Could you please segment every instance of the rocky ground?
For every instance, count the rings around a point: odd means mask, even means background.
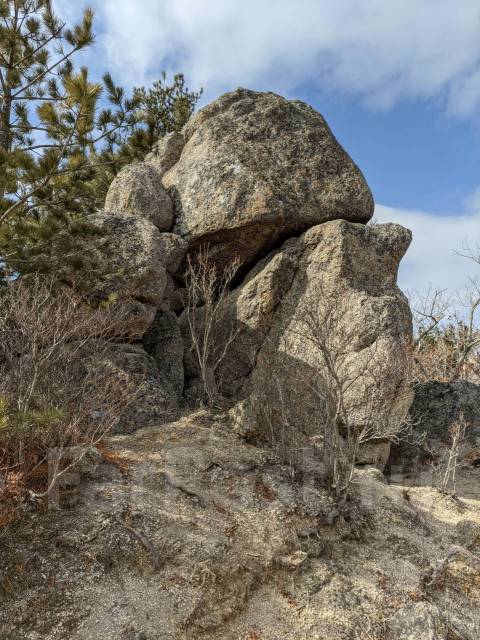
[[[420,486],[409,486],[409,479],[395,476],[389,484],[379,471],[370,468],[358,471],[352,499],[345,514],[338,514],[325,492],[278,463],[270,450],[246,444],[230,427],[226,417],[197,412],[175,422],[112,438],[102,456],[92,454],[81,477],[70,479],[71,488],[62,495],[60,508],[27,514],[0,535],[0,639],[5,640],[89,640],[94,638],[136,640],[212,639],[229,640],[454,640],[479,640],[480,628],[480,469],[465,463],[460,474],[457,500],[440,494],[428,485],[426,472],[416,480]]]

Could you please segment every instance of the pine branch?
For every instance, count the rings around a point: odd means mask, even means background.
[[[33,196],[46,186],[54,175],[55,169],[52,168],[51,172],[48,172],[43,181],[26,195],[8,208],[6,210],[0,217],[0,225],[20,207],[26,203]],[[76,127],[79,117],[78,115],[76,122],[59,155],[55,167],[56,169],[64,157],[66,152],[75,133]]]
[[[12,99],[15,99],[21,93],[25,91],[32,86],[40,82],[51,72],[71,57],[78,51],[84,47],[78,46],[71,50],[55,63],[36,76],[32,81],[25,86],[21,87],[17,92],[12,95]]]
[[[13,69],[19,67],[30,58],[33,58],[38,52],[47,47],[50,42],[56,39],[59,39],[61,32],[65,26],[64,22],[58,34],[54,34],[50,36],[47,40],[41,42],[39,46],[31,52],[25,56],[19,61],[14,64]]]

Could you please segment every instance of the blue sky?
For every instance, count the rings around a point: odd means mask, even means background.
[[[162,70],[183,72],[192,88],[205,87],[204,102],[238,86],[273,91],[309,102],[324,115],[341,143],[362,169],[375,195],[377,220],[400,222],[414,231],[414,241],[401,267],[400,284],[407,289],[424,289],[431,285],[452,290],[460,288],[474,267],[454,253],[467,237],[472,245],[480,241],[480,0],[290,0],[91,0],[97,14],[97,44],[86,58],[98,73],[109,68],[118,82],[127,86],[145,84],[157,78]],[[87,3],[56,0],[57,9],[67,17],[75,18]]]

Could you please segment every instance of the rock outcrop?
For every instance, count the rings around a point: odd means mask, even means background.
[[[327,381],[321,383],[323,360],[315,343],[323,323],[329,323],[331,356],[338,359],[348,357],[348,372],[344,371],[347,403],[354,427],[390,421],[390,428],[400,427],[411,403],[412,395],[407,381],[409,362],[407,346],[411,335],[411,316],[407,300],[396,285],[398,265],[410,243],[411,233],[398,225],[378,225],[366,226],[339,220],[313,227],[299,238],[290,239],[279,249],[259,263],[240,286],[230,294],[225,320],[217,335],[218,342],[226,344],[228,334],[235,337],[220,367],[218,375],[223,393],[236,400],[243,400],[236,414],[242,427],[250,431],[288,428],[291,437],[312,436],[318,432],[322,411],[319,395],[325,396]],[[380,442],[378,446],[369,449],[364,461],[384,466],[389,453],[390,443]],[[187,350],[187,373],[195,377],[195,363]],[[370,375],[382,381],[366,390],[366,378]],[[180,320],[188,345],[188,328],[183,316]],[[375,401],[368,402],[363,396],[375,393]],[[197,314],[201,323],[201,308]],[[265,424],[267,409],[269,424]]]
[[[410,242],[411,232],[395,224],[368,224],[374,204],[363,176],[334,138],[322,116],[303,103],[241,89],[223,96],[198,113],[182,131],[164,137],[142,163],[125,168],[111,186],[104,212],[97,216],[107,236],[99,239],[98,252],[110,256],[111,274],[99,279],[91,298],[108,303],[117,321],[104,351],[86,352],[80,368],[108,371],[107,382],[137,391],[115,428],[117,435],[87,452],[81,463],[60,479],[62,491],[48,498],[56,517],[30,498],[21,510],[30,517],[0,533],[0,638],[22,640],[135,640],[238,640],[335,640],[377,638],[388,640],[477,640],[480,636],[480,497],[477,465],[458,465],[456,483],[458,499],[442,495],[422,481],[413,487],[393,478],[389,484],[381,473],[389,453],[390,438],[407,415],[412,397],[409,382],[410,309],[396,283],[398,266]],[[220,321],[208,335],[221,357],[216,372],[222,399],[215,411],[188,409],[188,400],[198,397],[199,373],[186,311],[193,313],[201,331],[206,305],[186,310],[185,263],[207,242],[216,268],[238,256],[241,267],[226,295]],[[411,415],[421,417],[435,439],[441,440],[461,411],[478,431],[478,387],[432,383],[418,387]],[[353,455],[349,500],[339,500],[320,478],[328,434],[348,442],[348,429],[368,435]],[[334,463],[343,464],[341,445]]]
[[[411,331],[411,316],[407,300],[396,285],[398,265],[410,243],[410,233],[398,225],[375,225],[367,227],[342,221],[336,221],[315,227],[304,234],[300,240],[287,242],[286,251],[297,252],[297,265],[292,283],[278,307],[271,328],[258,353],[255,367],[248,382],[247,412],[257,425],[265,422],[264,403],[269,402],[269,415],[264,428],[270,430],[272,425],[285,425],[296,434],[304,434],[311,437],[318,433],[323,416],[322,404],[328,396],[332,373],[327,370],[320,350],[327,349],[326,357],[336,361],[334,373],[339,376],[351,427],[357,429],[374,427],[381,441],[381,432],[398,429],[406,416],[412,398],[408,382],[409,359],[407,354]],[[375,457],[362,460],[383,467],[388,457],[388,444],[373,451]]]
[[[237,256],[242,263],[250,262],[265,253],[283,239],[326,221],[341,218],[355,222],[367,222],[373,214],[373,198],[361,172],[337,142],[323,117],[301,101],[289,101],[272,93],[260,93],[239,89],[221,97],[203,109],[187,124],[183,133],[185,143],[178,161],[163,176],[163,184],[170,192],[175,203],[175,230],[194,247],[207,242],[219,260],[229,261]],[[158,153],[155,165],[167,166]]]
[[[92,354],[87,365],[107,371],[112,384],[124,386],[129,390],[130,397],[126,409],[113,427],[113,433],[131,433],[139,429],[172,420],[178,415],[178,390],[172,380],[159,367],[155,358],[144,350],[140,344],[113,344],[107,347],[100,357]]]
[[[223,325],[216,326],[214,340],[221,352],[230,331],[236,333],[218,369],[221,392],[233,403],[240,402],[237,413],[243,429],[261,422],[259,398],[268,398],[294,431],[308,437],[316,428],[312,393],[305,381],[322,373],[307,337],[301,335],[308,313],[316,308],[316,321],[322,323],[327,299],[331,299],[341,312],[336,333],[348,333],[348,369],[358,380],[348,390],[348,403],[356,426],[388,412],[396,425],[401,423],[411,399],[405,385],[407,362],[405,345],[411,332],[408,304],[396,285],[397,266],[410,241],[409,233],[395,225],[366,226],[373,212],[373,198],[362,174],[336,140],[322,116],[304,103],[286,100],[278,95],[238,89],[217,99],[194,116],[181,133],[173,133],[160,140],[143,162],[124,168],[111,185],[101,219],[110,236],[110,246],[115,275],[98,285],[99,299],[115,293],[120,314],[119,335],[140,340],[156,362],[168,396],[198,398],[199,374],[185,313],[184,273],[186,261],[206,242],[216,268],[237,259],[240,266],[233,291],[229,294]],[[381,365],[375,374],[383,381],[374,394],[376,406],[360,401],[367,393],[365,377],[359,374],[374,350]],[[365,459],[383,466],[389,447],[383,444]]]
[[[470,382],[458,380],[449,383],[434,381],[414,385],[414,397],[410,412],[413,424],[418,432],[424,432],[432,443],[438,443],[449,444],[451,437],[448,431],[453,424],[463,418],[467,426],[466,436],[472,446],[480,447],[480,386]]]
[[[390,471],[396,473],[403,471],[411,472],[434,454],[438,458],[446,458],[452,442],[451,427],[463,421],[465,428],[464,438],[459,453],[459,458],[468,464],[480,465],[480,385],[468,381],[456,380],[448,383],[433,380],[413,385],[414,398],[409,413],[412,429],[411,437],[394,443],[389,461]]]

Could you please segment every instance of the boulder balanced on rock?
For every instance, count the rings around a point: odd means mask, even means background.
[[[410,241],[410,233],[397,225],[366,225],[373,213],[373,197],[363,175],[336,140],[323,117],[303,102],[291,101],[274,94],[239,89],[216,100],[196,114],[181,132],[162,138],[144,161],[123,169],[111,185],[106,204],[105,224],[113,228],[112,259],[125,267],[118,281],[119,303],[125,297],[135,300],[141,311],[141,322],[134,322],[137,338],[144,336],[143,345],[156,360],[159,385],[167,384],[180,403],[183,391],[191,399],[198,384],[198,370],[184,309],[185,261],[206,244],[217,267],[237,259],[241,269],[226,302],[225,326],[217,327],[214,339],[221,343],[230,325],[235,325],[235,336],[218,371],[221,392],[233,403],[239,403],[235,414],[245,429],[260,427],[259,398],[268,396],[273,403],[275,393],[269,388],[274,370],[278,384],[284,388],[289,425],[308,438],[316,428],[304,375],[317,373],[306,341],[290,339],[300,329],[302,314],[324,296],[336,297],[345,311],[342,322],[351,336],[348,355],[351,367],[359,372],[372,344],[382,357],[382,383],[376,392],[376,411],[388,411],[396,425],[401,423],[412,399],[406,382],[408,369],[407,345],[412,331],[407,301],[396,285],[397,267]],[[360,401],[366,388],[360,377],[349,393],[355,424],[365,421]],[[383,464],[389,446],[382,444],[367,454],[365,461]],[[132,308],[133,321],[140,311]],[[127,241],[130,227],[133,242]]]
[[[175,203],[175,230],[193,246],[208,242],[219,259],[227,261],[237,257],[244,263],[258,259],[280,241],[322,222],[340,218],[356,222],[367,222],[373,214],[373,198],[362,174],[336,140],[323,117],[306,104],[299,101],[289,101],[275,94],[238,89],[221,97],[200,111],[186,126],[183,133],[185,145],[177,163],[163,175],[163,184],[170,191]]]

